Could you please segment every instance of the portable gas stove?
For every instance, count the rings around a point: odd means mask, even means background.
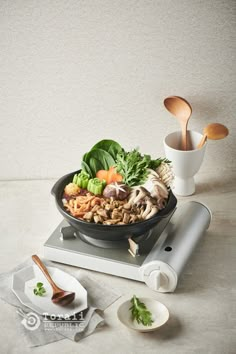
[[[92,239],[77,231],[64,220],[60,224],[52,234],[44,245],[44,256],[48,259],[57,262],[67,264],[122,277],[144,282],[153,290],[161,292],[173,292],[177,285],[178,280],[187,262],[191,256],[198,242],[209,226],[211,219],[211,212],[206,206],[198,202],[191,201],[177,207],[172,214],[162,220],[152,231],[135,239],[131,238],[123,241],[104,241]]]

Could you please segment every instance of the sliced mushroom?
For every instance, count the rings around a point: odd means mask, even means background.
[[[110,204],[108,203],[107,202],[104,206],[104,207],[106,211],[110,211],[112,209]]]
[[[172,184],[173,186],[174,176],[173,169],[171,165],[164,162],[161,163],[161,164],[156,170],[157,173],[161,179],[167,187],[171,188]]]
[[[132,190],[128,201],[129,201],[130,204],[136,204],[147,196],[149,195],[149,193],[144,187],[140,186],[136,187],[135,186]]]
[[[106,220],[102,223],[106,225],[111,225],[120,223],[120,219],[109,219],[107,220]]]
[[[103,223],[103,220],[101,216],[99,215],[94,215],[94,222],[97,223]]]
[[[130,216],[129,223],[133,223],[139,221],[139,219],[138,215],[132,214],[130,214]]]
[[[168,196],[168,190],[166,186],[162,181],[156,171],[150,169],[149,171],[148,180],[145,182],[144,187],[147,188],[150,193],[152,197],[161,198],[167,198]]]
[[[126,203],[123,205],[123,207],[126,211],[127,210],[131,210],[132,206],[130,202]]]
[[[97,210],[97,214],[104,218],[105,219],[109,218],[108,217],[107,211],[104,209],[101,208]]]
[[[166,199],[160,198],[157,203],[157,207],[158,206],[160,210],[164,208],[166,205]]]
[[[153,206],[151,210],[148,214],[145,219],[148,219],[155,215],[159,210],[157,206]]]
[[[84,219],[87,221],[91,221],[94,215],[95,214],[91,211],[89,212],[88,212],[83,216],[83,220]]]
[[[138,209],[136,215],[140,216],[142,219],[142,215],[145,209],[145,206],[143,205],[139,208]]]
[[[96,204],[92,209],[92,210],[90,211],[95,212],[99,209],[100,209],[100,205]]]
[[[166,187],[164,185],[161,181],[155,181],[154,183],[154,187],[151,193],[152,198],[153,197],[156,197],[157,199],[162,198],[168,198],[168,191]],[[164,188],[162,187],[164,186]]]
[[[130,219],[130,215],[128,213],[124,213],[123,218],[123,220],[122,221],[126,224],[128,224]]]
[[[145,209],[141,215],[143,219],[146,219],[148,214],[150,213],[153,207],[153,204],[150,199],[147,199],[146,201],[146,205]]]
[[[111,218],[114,219],[118,219],[122,220],[122,213],[116,208],[112,211],[111,216]]]

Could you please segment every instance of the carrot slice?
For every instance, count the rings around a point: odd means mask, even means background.
[[[113,166],[109,168],[107,178],[107,184],[108,184],[112,183],[112,179],[114,174],[115,174],[115,169]]]
[[[107,182],[108,172],[107,170],[100,170],[96,173],[96,177],[100,179],[101,180],[106,180]]]
[[[123,176],[117,173],[113,175],[112,178],[112,182],[121,182],[123,180]]]
[[[121,182],[123,179],[122,175],[121,175],[118,173],[116,173],[116,169],[113,165],[112,167],[110,167],[108,171],[106,170],[100,170],[96,173],[96,177],[100,179],[101,180],[106,180],[106,183],[109,184],[113,182]]]
[[[111,167],[108,172],[108,184],[114,182],[121,182],[123,179],[122,175],[121,175],[118,173],[116,173],[116,169],[115,167]]]

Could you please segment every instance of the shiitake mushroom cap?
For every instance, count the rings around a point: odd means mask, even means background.
[[[127,198],[130,192],[130,188],[125,184],[121,182],[114,182],[109,184],[104,188],[103,192],[103,196],[106,198],[113,198],[117,200],[123,200]]]

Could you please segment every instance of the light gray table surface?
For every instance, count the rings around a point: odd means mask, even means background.
[[[184,198],[178,198],[179,205],[189,200],[196,200],[208,205],[214,215],[209,229],[197,247],[180,280],[176,291],[172,294],[163,294],[154,292],[142,283],[99,273],[86,271],[98,281],[102,281],[122,292],[123,296],[110,306],[105,312],[106,326],[78,343],[66,339],[42,347],[28,348],[17,330],[15,311],[12,307],[0,300],[1,309],[0,314],[1,323],[0,338],[0,353],[44,353],[83,353],[87,354],[98,353],[117,353],[132,354],[167,353],[182,354],[186,353],[219,354],[236,354],[236,257],[236,203],[235,180],[231,179],[227,180],[217,179],[217,175],[199,174],[197,178],[197,187],[195,195]],[[55,206],[53,198],[49,192],[55,180],[37,180],[33,181],[0,181],[1,233],[0,264],[0,272],[8,271],[35,253],[43,256],[43,244],[62,219]],[[165,304],[170,312],[170,318],[166,325],[155,332],[142,334],[128,330],[119,322],[116,314],[119,304],[133,295],[155,298]]]

